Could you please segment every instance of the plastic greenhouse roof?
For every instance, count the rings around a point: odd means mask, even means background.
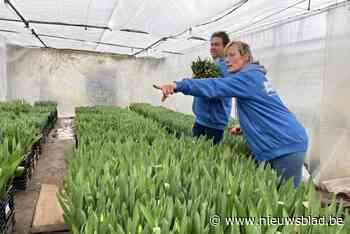
[[[325,9],[346,1],[328,0],[223,0],[217,1],[207,0],[81,0],[5,0],[0,2],[0,34],[6,37],[8,43],[29,47],[46,47],[64,49],[72,49],[125,54],[139,56],[149,56],[162,57],[174,54],[182,54],[207,42],[213,32],[221,30],[229,32],[232,39],[239,35],[273,25],[290,19],[320,12]]]

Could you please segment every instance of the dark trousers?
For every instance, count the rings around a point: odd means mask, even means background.
[[[302,181],[302,174],[303,166],[306,154],[306,152],[298,152],[294,153],[290,153],[268,161],[272,168],[276,170],[279,175],[281,175],[281,181],[283,182],[291,178],[293,179],[294,187],[298,187]]]
[[[208,139],[212,140],[213,144],[215,145],[219,144],[222,139],[223,139],[224,131],[224,130],[215,129],[207,127],[204,126],[197,123],[195,123],[192,130],[193,136],[196,137],[204,136]]]

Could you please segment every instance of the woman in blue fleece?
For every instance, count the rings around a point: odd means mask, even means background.
[[[257,64],[253,64],[253,58],[248,44],[238,41],[232,41],[226,46],[225,51],[226,61],[230,74],[228,79],[185,79],[170,84],[159,86],[163,93],[163,100],[176,92],[181,92],[186,95],[190,95],[198,97],[214,98],[227,97],[236,97],[240,126],[243,134],[246,139],[249,146],[258,162],[267,161],[277,172],[281,174],[283,181],[293,177],[294,185],[297,186],[301,183],[303,164],[308,145],[308,137],[306,131],[302,125],[283,103],[277,93],[269,83],[265,75],[265,69]]]

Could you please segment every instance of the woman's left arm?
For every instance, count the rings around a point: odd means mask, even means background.
[[[233,97],[240,97],[242,98],[250,96],[250,83],[247,79],[243,74],[238,74],[233,76],[224,78],[222,79],[218,78],[196,79],[185,79],[181,81],[175,81],[176,86],[174,92],[181,92],[186,95],[190,95],[200,97],[212,98]]]

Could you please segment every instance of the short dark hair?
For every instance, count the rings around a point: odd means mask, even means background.
[[[217,31],[219,32],[215,32],[211,35],[211,39],[213,39],[215,37],[221,38],[223,42],[223,46],[225,47],[230,41],[229,36],[225,31]]]

